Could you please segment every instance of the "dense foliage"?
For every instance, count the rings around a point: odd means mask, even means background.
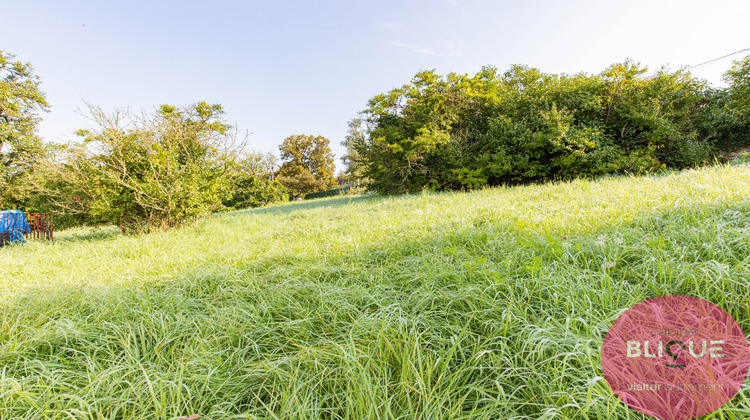
[[[362,159],[356,146],[364,141],[366,133],[363,127],[363,123],[361,118],[354,118],[348,122],[348,128],[346,137],[340,144],[347,150],[341,158],[341,160],[345,166],[345,170],[336,178],[341,183],[350,184],[362,182],[367,182],[364,174],[365,168]]]
[[[735,62],[731,69],[724,74],[724,81],[729,84],[728,92],[732,105],[737,109],[743,111],[745,117],[750,116],[750,54],[743,59]]]
[[[287,199],[287,191],[284,186],[277,181],[272,180],[276,159],[274,155],[257,152],[250,152],[236,160],[231,183],[231,197],[222,202],[228,211],[262,206]]]
[[[44,94],[39,89],[40,82],[38,76],[34,75],[31,64],[13,61],[13,55],[0,51],[0,208],[25,208],[30,194],[24,186],[33,168],[35,159],[45,154],[46,150],[41,140],[35,132],[40,119],[38,113],[47,109],[48,105]]]
[[[750,55],[742,60],[735,62],[731,69],[724,74],[723,81],[728,84],[728,89],[710,89],[707,93],[711,106],[706,107],[704,120],[701,129],[701,133],[721,150],[732,150],[750,145]]]
[[[743,78],[748,64],[738,64],[730,74],[732,89],[713,92],[687,72],[661,69],[649,75],[646,68],[630,61],[611,66],[599,74],[552,75],[524,66],[512,66],[505,74],[487,66],[473,76],[451,73],[443,77],[430,70],[418,73],[409,84],[372,98],[363,112],[363,127],[351,127],[346,145],[362,178],[369,178],[377,191],[387,193],[415,192],[424,189],[471,189],[487,184],[494,185],[564,179],[613,173],[641,173],[667,168],[685,168],[707,163],[718,146],[726,146],[728,133],[736,133],[730,142],[734,147],[747,143],[747,119],[737,116],[745,95],[734,80]],[[711,119],[722,122],[723,126],[713,129]],[[722,106],[732,111],[717,111]]]
[[[202,102],[182,109],[166,105],[161,106],[155,115],[136,116],[120,112],[109,114],[90,106],[92,120],[99,126],[95,129],[78,131],[84,142],[69,144],[61,156],[45,165],[44,178],[36,181],[40,192],[65,213],[84,214],[87,222],[98,224],[114,224],[126,232],[142,232],[179,226],[222,207],[222,200],[231,197],[230,188],[235,155],[231,147],[233,140],[229,131],[230,127],[220,118],[223,113],[221,106]]]
[[[331,197],[339,195],[346,194],[347,192],[352,190],[352,186],[346,186],[344,187],[331,189],[329,190],[306,194],[305,197],[306,200],[311,199],[324,198]]]
[[[334,173],[335,167],[333,154],[330,148],[330,141],[326,137],[307,135],[293,135],[286,138],[279,147],[282,164],[278,172],[278,181],[286,187],[293,196],[299,196],[312,192],[327,190],[335,185]]]
[[[554,75],[524,66],[513,66],[503,73],[489,66],[472,76],[451,73],[443,77],[430,70],[418,73],[409,84],[371,98],[366,109],[349,122],[348,134],[344,140],[346,170],[338,177],[343,183],[368,185],[381,193],[403,193],[423,190],[472,189],[488,185],[512,184],[622,173],[645,173],[670,168],[679,169],[701,165],[750,145],[750,56],[736,62],[724,76],[727,88],[712,88],[683,70],[672,72],[662,68],[653,73],[631,61],[612,65],[599,74]],[[180,109],[164,105],[153,115],[107,114],[96,108],[90,108],[98,129],[79,132],[85,141],[61,147],[43,144],[36,131],[40,113],[49,107],[30,65],[14,61],[12,55],[0,51],[0,207],[58,213],[58,226],[112,223],[131,233],[178,226],[214,211],[252,207],[335,188],[334,163],[327,137],[293,134],[280,145],[280,163],[273,156],[252,152],[240,157],[220,106],[201,103]]]
[[[288,192],[290,196],[295,198],[302,197],[314,192],[325,191],[329,187],[329,183],[317,178],[309,169],[302,167],[296,169],[294,173],[287,175],[279,175],[277,179],[284,187]]]
[[[232,196],[223,203],[227,210],[235,210],[259,207],[273,203],[287,200],[287,191],[285,187],[277,181],[273,181],[242,173],[238,173],[233,177],[232,186]]]

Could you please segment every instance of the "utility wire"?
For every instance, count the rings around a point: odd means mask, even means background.
[[[743,52],[750,51],[750,48],[746,48],[726,55],[721,57],[717,58],[698,64],[688,67],[685,69],[688,70],[695,69],[715,62],[732,56]]]

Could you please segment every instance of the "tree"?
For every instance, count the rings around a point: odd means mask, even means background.
[[[300,167],[297,172],[292,175],[287,176],[283,175],[279,175],[277,179],[287,190],[293,197],[300,197],[306,194],[319,191],[323,191],[331,187],[326,182],[317,178],[308,168]]]
[[[598,75],[555,75],[525,66],[515,65],[502,74],[492,67],[485,67],[475,75],[449,73],[445,77],[428,70],[416,74],[409,84],[375,96],[368,101],[368,107],[360,113],[365,124],[364,131],[357,128],[356,119],[344,146],[357,152],[346,156],[358,165],[374,190],[384,193],[411,193],[426,189],[473,189],[481,186],[532,182],[616,173],[635,173],[652,171],[667,167],[679,169],[704,164],[714,151],[712,142],[700,134],[705,85],[684,71],[670,72],[663,68],[648,76],[646,68],[629,60],[611,66]]]
[[[277,156],[270,152],[265,153],[257,151],[249,151],[241,154],[236,161],[238,171],[261,178],[272,178],[276,169],[279,167]]]
[[[223,200],[230,196],[232,169],[237,156],[236,142],[230,131],[231,127],[222,120],[223,111],[220,105],[201,102],[184,108],[162,105],[154,115],[135,115],[122,111],[107,114],[97,107],[89,106],[92,120],[99,126],[95,129],[78,131],[84,142],[68,144],[64,155],[45,165],[45,181],[38,184],[40,190],[62,211],[68,213],[85,213],[89,222],[115,224],[125,232],[138,233],[177,227],[220,208]]]
[[[283,201],[288,198],[286,190],[283,185],[273,179],[274,168],[278,167],[276,156],[271,153],[265,153],[254,151],[244,153],[238,157],[233,168],[231,197],[223,201],[224,206],[230,210],[237,210],[252,207],[260,207],[274,202]]]
[[[348,122],[348,131],[344,141],[340,144],[345,147],[346,152],[341,159],[345,166],[345,170],[337,177],[337,181],[345,183],[366,182],[364,174],[365,169],[363,160],[358,151],[365,140],[366,131],[361,118],[354,118]]]
[[[724,152],[729,152],[744,148],[750,145],[750,56],[746,56],[744,59],[734,62],[732,67],[724,74],[722,80],[727,83],[728,87],[724,89],[707,89],[702,115],[701,134],[712,142],[715,147]]]
[[[279,147],[282,164],[278,172],[279,181],[290,189],[302,194],[324,190],[335,186],[334,172],[335,168],[334,157],[329,146],[330,142],[326,137],[307,135],[292,135],[284,140]]]
[[[37,125],[40,120],[38,112],[47,110],[49,106],[43,93],[39,90],[40,82],[39,77],[33,74],[31,64],[13,60],[14,56],[0,50],[0,207],[23,207],[27,198],[22,187],[25,179],[33,168],[35,161],[45,153],[45,147],[36,133]]]
[[[750,113],[750,54],[743,59],[734,62],[732,67],[724,74],[722,79],[729,85],[728,92],[732,106],[739,110],[743,115],[748,116]]]
[[[277,181],[273,181],[263,177],[258,177],[254,175],[242,172],[238,172],[233,175],[232,180],[232,193],[231,197],[223,201],[224,206],[229,210],[237,210],[254,207],[259,207],[276,202],[284,201],[288,198],[286,189],[282,184]]]

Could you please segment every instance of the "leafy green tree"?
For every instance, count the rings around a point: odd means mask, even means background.
[[[741,60],[735,61],[732,67],[723,76],[723,80],[729,85],[728,92],[732,106],[741,112],[746,116],[750,116],[750,54]]]
[[[222,107],[201,102],[184,108],[162,105],[154,115],[135,116],[125,112],[106,113],[95,107],[89,107],[92,120],[98,125],[98,129],[78,131],[84,142],[79,144],[71,143],[57,161],[48,162],[45,166],[45,181],[38,184],[39,188],[62,213],[84,213],[88,222],[115,224],[125,232],[138,233],[177,227],[222,208],[222,201],[231,195],[232,170],[237,156],[229,125],[222,120]]]
[[[280,183],[269,179],[242,172],[238,172],[232,178],[232,194],[230,198],[224,200],[223,204],[229,210],[235,210],[265,206],[272,203],[285,201],[288,197],[286,188]]]
[[[46,152],[44,145],[36,133],[37,125],[40,120],[39,112],[48,110],[48,105],[44,94],[39,90],[40,82],[39,77],[34,74],[31,64],[13,60],[13,55],[0,51],[0,207],[25,207],[29,197],[28,191],[24,189],[25,180],[29,175],[37,159],[43,156]]]
[[[292,135],[284,140],[279,147],[282,164],[278,172],[279,181],[292,191],[297,191],[301,194],[325,190],[336,185],[334,174],[335,167],[334,156],[330,148],[330,142],[326,137],[307,135]]]
[[[238,157],[233,168],[231,180],[231,196],[223,201],[224,206],[230,210],[237,210],[252,207],[258,207],[277,202],[286,200],[288,196],[285,187],[277,181],[273,180],[274,168],[278,167],[276,156],[271,153],[264,153],[253,151],[244,153]]]
[[[292,197],[302,197],[306,194],[320,191],[324,191],[330,188],[330,184],[316,177],[308,168],[301,167],[291,175],[279,175],[277,179],[287,190]]]
[[[273,153],[269,152],[265,153],[257,151],[249,151],[241,154],[236,161],[237,168],[240,172],[262,178],[272,178],[275,172],[275,170],[279,168],[278,158]]]
[[[707,89],[702,110],[701,134],[713,144],[717,149],[730,152],[750,145],[750,55],[743,59],[735,62],[731,68],[723,75],[723,79],[729,86],[725,89]]]
[[[556,75],[544,73],[537,69],[515,65],[503,74],[489,66],[472,76],[451,73],[443,77],[432,71],[419,72],[409,84],[371,98],[362,114],[366,129],[346,144],[354,149],[364,177],[371,178],[374,190],[386,193],[416,192],[422,189],[472,189],[487,184],[521,183],[614,173],[655,171],[664,167],[681,168],[704,164],[714,152],[714,144],[702,136],[700,130],[705,99],[705,84],[683,71],[672,72],[662,69],[648,75],[648,69],[628,60],[611,66],[598,75]]]
[[[364,164],[358,150],[365,140],[365,129],[361,118],[354,118],[348,122],[348,129],[347,134],[344,140],[340,143],[347,150],[341,159],[345,166],[345,170],[337,177],[337,181],[343,183],[368,182],[364,176]]]

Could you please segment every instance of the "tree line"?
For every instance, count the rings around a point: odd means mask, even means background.
[[[44,143],[36,132],[41,113],[50,107],[30,64],[12,60],[14,56],[0,51],[0,208],[16,208],[31,212],[54,212],[57,226],[114,224],[124,232],[139,233],[178,227],[214,212],[256,207],[317,191],[322,191],[334,186],[334,158],[327,139],[321,136],[293,135],[284,140],[280,148],[281,163],[274,155],[246,150],[247,137],[240,139],[236,130],[225,121],[222,105],[201,102],[181,107],[162,105],[153,112],[137,114],[121,110],[107,112],[93,105],[88,105],[88,115],[95,127],[77,131],[78,140],[64,144]]]
[[[611,65],[599,74],[548,74],[534,68],[516,65],[502,73],[493,67],[485,67],[473,76],[452,73],[443,76],[431,71],[421,71],[408,84],[371,98],[366,109],[349,123],[349,133],[343,144],[348,151],[344,158],[349,176],[368,180],[375,191],[389,194],[433,190],[470,189],[484,186],[570,179],[608,174],[641,173],[698,166],[713,161],[719,152],[750,145],[750,114],[748,106],[750,83],[750,59],[749,55],[736,63],[724,76],[727,88],[714,88],[683,70],[671,72],[663,67],[650,75],[647,68],[631,61]]]
[[[750,56],[738,61],[724,74],[725,88],[714,88],[683,70],[660,69],[652,73],[633,61],[614,64],[598,74],[547,74],[538,69],[516,65],[503,72],[487,65],[474,75],[421,71],[407,84],[371,98],[359,116],[350,121],[344,142],[346,171],[338,182],[365,184],[378,193],[395,194],[431,190],[475,189],[486,185],[513,184],[627,173],[642,173],[699,166],[715,160],[720,152],[750,146]],[[13,60],[13,55],[0,51],[0,207],[58,214],[58,226],[115,224],[125,232],[142,232],[177,227],[213,212],[250,208],[333,188],[338,183],[334,178],[334,157],[327,137],[295,134],[283,140],[277,156],[246,150],[247,139],[225,121],[222,105],[201,102],[181,107],[162,105],[152,113],[108,112],[90,104],[87,111],[95,127],[77,131],[79,139],[63,145],[43,142],[36,131],[41,115],[50,107],[30,64]]]

